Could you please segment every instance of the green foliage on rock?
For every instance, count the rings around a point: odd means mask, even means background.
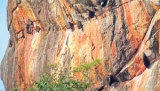
[[[18,88],[15,88],[11,91],[18,91]]]
[[[100,63],[100,60],[97,59],[92,62],[88,64],[83,64],[81,65],[77,68],[72,71],[75,72],[82,72],[88,70],[92,67]]]
[[[66,79],[68,78],[63,75],[60,75],[60,76],[57,81],[53,78],[55,77],[49,76],[42,76],[39,82],[38,80],[35,84],[35,88],[31,88],[26,91],[83,91],[90,86],[88,85],[90,84],[88,84],[84,82],[72,79]]]
[[[63,73],[58,71],[58,69],[57,65],[49,65],[45,67],[44,68],[42,74],[42,76],[41,76],[39,81],[35,82],[35,84],[31,87],[26,90],[27,91],[84,91],[88,88],[90,87],[91,81],[90,83],[87,77],[89,76],[85,74],[84,77],[85,79],[80,80],[76,80],[74,77],[68,76]],[[96,60],[88,64],[81,65],[73,71],[73,73],[82,72],[84,72],[88,70],[92,67],[100,63],[100,60]],[[14,89],[11,91],[18,91],[18,89]]]

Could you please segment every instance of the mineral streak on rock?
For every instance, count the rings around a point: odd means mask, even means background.
[[[6,91],[10,91],[17,86],[20,91],[22,91],[31,86],[34,82],[39,80],[44,67],[51,64],[58,64],[58,70],[62,70],[67,75],[73,75],[72,70],[82,64],[89,63],[96,59],[100,59],[101,63],[92,69],[89,74],[91,79],[94,79],[90,89],[95,89],[101,91],[160,91],[159,85],[160,81],[159,72],[160,64],[159,55],[160,51],[159,34],[160,16],[160,0],[17,0],[8,0],[7,13],[7,23],[11,41],[10,41],[1,65],[1,77],[5,86]],[[78,79],[83,79],[79,72],[74,76]],[[72,24],[71,25],[66,23],[68,18]],[[148,58],[149,64],[143,54],[145,53]],[[87,13],[87,9],[93,12],[91,13]],[[90,19],[87,21],[88,14]],[[27,34],[28,29],[33,29],[28,32]],[[32,23],[27,22],[29,19]],[[98,4],[97,1],[101,1]],[[26,28],[27,23],[28,27]],[[47,31],[52,30],[54,31]]]

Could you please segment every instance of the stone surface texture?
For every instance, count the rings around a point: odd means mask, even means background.
[[[160,62],[159,58],[160,48],[160,38],[159,40],[160,32],[160,13],[159,6],[160,0],[104,0],[102,7],[96,3],[99,0],[8,0],[7,13],[8,30],[10,34],[10,40],[12,41],[9,45],[7,49],[1,65],[1,78],[5,86],[6,91],[10,91],[17,86],[20,91],[24,91],[26,88],[31,86],[35,81],[39,80],[43,67],[52,64],[58,64],[59,70],[62,70],[67,75],[73,75],[72,73],[73,69],[77,67],[81,64],[87,64],[97,59],[101,60],[99,65],[92,68],[90,72],[90,79],[92,79],[93,83],[90,90],[96,91],[95,88],[104,88],[100,91],[160,91]],[[111,75],[116,77],[120,80],[110,85],[106,82],[105,78]],[[33,32],[28,35],[26,26],[29,18],[34,23],[32,28]],[[81,79],[81,76],[78,74],[74,75],[77,79]],[[40,27],[40,31],[36,33],[36,26]],[[71,29],[66,29],[69,28],[68,22],[72,23]],[[80,29],[77,25],[80,21],[82,25]],[[93,13],[89,16],[87,15],[88,10]],[[145,54],[148,60],[144,60],[143,54]],[[148,63],[148,68],[143,64],[147,61]]]

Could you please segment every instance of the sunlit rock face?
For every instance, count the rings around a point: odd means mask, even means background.
[[[92,68],[90,72],[90,78],[93,82],[90,89],[94,91],[98,90],[105,91],[159,91],[160,83],[159,70],[160,66],[159,55],[160,51],[159,46],[160,41],[159,39],[160,19],[159,0],[8,0],[7,13],[8,30],[10,33],[9,45],[7,49],[1,65],[1,77],[4,83],[6,91],[10,91],[17,86],[20,91],[22,91],[31,86],[35,81],[39,80],[43,67],[52,64],[58,64],[58,70],[62,70],[67,75],[71,75],[74,68],[78,67],[78,65],[90,63],[96,59],[101,59],[100,64]],[[83,79],[79,73],[74,76],[78,79]]]
[[[156,5],[160,5],[160,0],[149,0],[152,2]]]

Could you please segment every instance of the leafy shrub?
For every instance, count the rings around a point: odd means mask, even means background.
[[[32,87],[27,89],[26,91],[86,91],[84,90],[90,87],[90,82],[89,82],[85,80],[84,81],[80,80],[76,80],[72,77],[64,75],[66,74],[61,73],[58,75],[56,74],[60,73],[58,71],[57,65],[49,65],[45,67],[44,66],[44,71],[46,71],[42,73],[42,76],[41,76],[39,81],[35,82],[35,83]],[[73,70],[74,73],[79,72],[83,72],[90,69],[92,67],[98,64],[99,62],[100,64],[100,60],[96,60],[88,64],[84,65],[79,65],[81,66]],[[48,72],[45,72],[49,70],[51,70],[54,72],[50,72],[46,73]],[[15,90],[11,90],[14,91],[18,91],[18,89],[13,89]],[[86,75],[83,77],[87,77]]]
[[[11,91],[18,91],[18,88],[13,88],[13,90]]]
[[[100,60],[97,59],[92,62],[88,64],[83,64],[81,65],[77,68],[73,70],[74,74],[76,72],[81,72],[89,70],[90,68],[100,63]]]

